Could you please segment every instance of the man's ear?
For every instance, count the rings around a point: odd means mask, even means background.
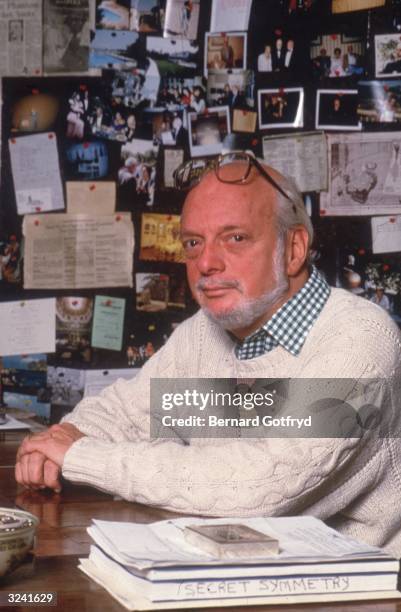
[[[287,240],[286,256],[287,272],[288,276],[291,277],[297,276],[303,267],[308,256],[309,244],[309,238],[307,230],[304,226],[300,225],[292,228],[288,231]]]

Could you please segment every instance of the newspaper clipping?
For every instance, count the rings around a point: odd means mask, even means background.
[[[4,76],[38,75],[42,74],[42,4],[41,0],[0,0],[0,74]]]
[[[300,191],[305,192],[327,190],[327,177],[328,173],[327,162],[327,147],[324,132],[306,132],[280,136],[267,136],[263,138],[263,156],[267,163],[294,180]]]
[[[89,0],[44,0],[44,71],[50,73],[88,72],[89,59],[90,24]]]

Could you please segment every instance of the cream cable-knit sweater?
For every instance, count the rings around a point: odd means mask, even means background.
[[[393,376],[401,361],[401,339],[398,329],[381,308],[340,289],[333,289],[330,297],[308,336],[299,356],[293,356],[281,347],[254,359],[242,361],[235,358],[233,340],[200,311],[177,328],[164,347],[155,354],[132,381],[120,381],[106,389],[98,397],[84,399],[65,419],[87,435],[73,444],[65,456],[62,475],[69,480],[89,484],[132,501],[158,506],[182,513],[224,516],[279,515],[308,514],[321,518],[339,530],[369,543],[384,547],[401,557],[401,439],[271,439],[192,439],[188,445],[177,439],[149,441],[149,378],[154,377],[215,377],[264,378],[287,377],[380,378]]]

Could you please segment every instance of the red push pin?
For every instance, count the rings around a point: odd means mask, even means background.
[[[94,191],[96,188],[96,186],[94,185],[90,185],[89,189],[90,191]]]

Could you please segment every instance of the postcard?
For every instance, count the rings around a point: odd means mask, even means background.
[[[259,124],[259,129],[272,128],[296,128],[303,127],[304,99],[304,92],[303,88],[291,88],[269,89],[262,89],[258,90],[258,102]]]
[[[169,277],[167,274],[148,272],[150,273],[136,273],[136,309],[147,312],[156,312],[166,310],[167,308],[169,297]]]
[[[93,320],[92,339],[91,343],[93,347],[117,351],[121,351],[123,334],[126,299],[107,296],[96,295],[95,300],[95,307]]]
[[[143,213],[142,216],[139,259],[143,260],[154,261],[164,261],[178,263],[184,263],[184,254],[182,245],[179,237],[180,233],[180,215],[169,215],[153,213]]]
[[[55,132],[36,134],[9,139],[9,147],[18,214],[23,215],[29,213],[35,213],[47,211],[64,209],[64,198],[61,180],[56,137]]]
[[[60,296],[56,298],[56,351],[57,359],[63,362],[74,362],[89,363],[91,360],[91,332],[93,313],[93,298],[89,297],[75,296]]]
[[[50,419],[51,406],[49,402],[41,402],[37,395],[5,391],[3,397],[4,402],[8,408],[16,408],[26,412],[33,413],[37,416],[40,417],[46,421]]]
[[[36,353],[50,353],[55,352],[55,318],[55,298],[40,299],[5,302],[0,303],[0,318],[2,322],[2,332],[0,336],[0,355],[16,355]]]

